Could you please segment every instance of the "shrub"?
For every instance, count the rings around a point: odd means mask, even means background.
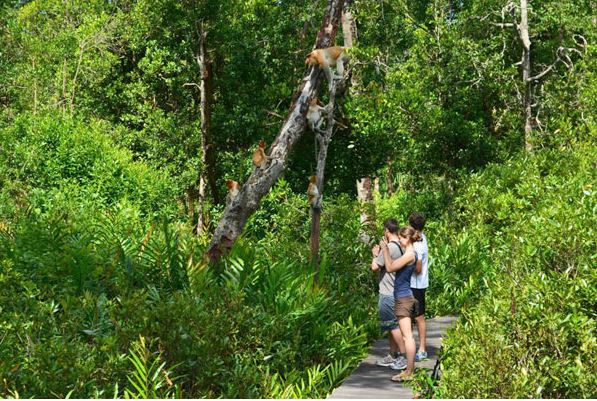
[[[594,268],[596,213],[596,199],[592,184],[595,180],[594,160],[595,146],[589,142],[573,150],[543,151],[531,156],[524,155],[501,166],[491,166],[484,171],[471,177],[465,191],[456,199],[458,214],[450,216],[450,222],[440,223],[441,233],[452,231],[452,236],[440,238],[445,244],[432,246],[432,252],[440,252],[431,274],[434,284],[429,298],[434,308],[454,311],[463,306],[461,319],[445,341],[444,376],[435,395],[440,397],[493,398],[530,398],[537,397],[560,398],[591,398],[597,391],[597,341],[595,336],[596,282],[597,276]]]

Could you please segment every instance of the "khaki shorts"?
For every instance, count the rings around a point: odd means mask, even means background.
[[[406,297],[399,298],[395,300],[395,314],[398,319],[405,317],[413,317],[415,312],[416,302],[415,298],[411,295]]]

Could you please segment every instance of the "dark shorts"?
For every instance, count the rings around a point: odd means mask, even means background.
[[[394,312],[394,299],[393,295],[387,295],[379,294],[379,298],[378,302],[379,312],[380,326],[382,331],[393,330],[398,328],[398,324]]]
[[[414,316],[421,316],[425,314],[425,295],[426,289],[421,289],[411,288],[414,297],[418,302],[418,313]]]
[[[395,300],[395,314],[398,319],[405,317],[411,318],[416,316],[417,302],[413,296],[402,297]]]

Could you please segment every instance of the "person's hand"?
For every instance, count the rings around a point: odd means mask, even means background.
[[[377,257],[379,254],[381,250],[380,245],[375,245],[372,249],[372,253],[374,257]]]
[[[386,249],[388,246],[388,242],[386,238],[385,237],[380,240],[380,246],[382,250]]]

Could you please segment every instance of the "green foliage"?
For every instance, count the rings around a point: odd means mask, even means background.
[[[117,148],[106,132],[114,130],[110,125],[100,121],[84,122],[75,118],[47,116],[38,117],[24,114],[13,121],[11,125],[0,130],[0,137],[4,145],[0,154],[2,188],[20,202],[27,202],[36,214],[66,203],[88,203],[90,207],[107,206],[126,201],[137,205],[145,216],[154,216],[158,213],[175,214],[170,201],[175,197],[176,189],[170,180],[142,163],[133,161],[130,152]]]
[[[173,398],[180,398],[180,394],[178,386],[175,387],[170,376],[172,375],[171,369],[165,369],[165,362],[161,362],[159,354],[152,358],[152,354],[149,350],[144,337],[140,337],[138,342],[133,344],[128,359],[134,368],[132,375],[127,378],[132,389],[125,389],[124,395],[127,399],[131,398],[138,399]]]
[[[333,363],[322,368],[320,365],[312,366],[304,373],[300,375],[295,375],[282,379],[280,375],[276,373],[272,377],[268,378],[268,388],[267,393],[269,398],[283,398],[287,399],[325,397],[329,391],[328,389],[336,387],[339,383],[341,378],[348,373],[351,365],[347,363],[343,364],[340,360]]]
[[[595,108],[595,29],[591,2],[549,1],[533,2],[529,17],[534,75],[554,65],[534,86],[536,120],[532,139],[538,153],[521,155],[520,48],[515,30],[501,28],[503,0],[450,1],[358,0],[351,6],[358,25],[358,41],[351,51],[351,90],[338,102],[337,127],[327,161],[324,206],[321,228],[321,263],[318,281],[308,261],[310,220],[304,189],[315,167],[314,136],[306,132],[292,153],[284,175],[249,221],[244,234],[220,266],[204,266],[202,255],[207,239],[193,236],[188,205],[204,167],[201,161],[199,70],[196,59],[200,29],[207,31],[207,52],[213,63],[213,133],[217,158],[216,175],[222,196],[226,178],[243,182],[251,171],[250,152],[258,138],[271,143],[304,72],[304,61],[320,23],[325,1],[179,1],[167,0],[83,1],[39,0],[4,2],[0,7],[0,378],[0,397],[239,397],[324,398],[362,358],[368,340],[378,336],[374,277],[368,269],[369,250],[357,241],[362,207],[353,198],[355,177],[379,176],[382,194],[393,188],[393,196],[378,196],[369,209],[379,223],[390,216],[402,220],[414,210],[426,213],[431,253],[431,283],[428,306],[431,314],[459,313],[463,316],[445,343],[444,379],[437,384],[418,374],[422,395],[450,397],[590,397],[596,393],[595,294]],[[213,226],[223,210],[213,193],[208,201]]]
[[[152,205],[150,198],[138,196],[163,185],[160,178],[150,178],[151,188],[138,173],[130,185],[124,178],[113,183],[128,185],[124,191],[103,183],[107,176],[91,174],[98,164],[108,171],[116,167],[123,178],[131,167],[151,177],[156,172],[111,145],[111,140],[95,131],[89,136],[85,124],[67,121],[56,124],[44,118],[35,120],[37,131],[29,127],[27,118],[2,133],[15,158],[3,158],[6,188],[2,193],[13,204],[2,209],[0,237],[3,288],[0,321],[5,332],[0,373],[6,379],[1,388],[2,394],[91,397],[120,396],[132,397],[213,396],[256,397],[278,394],[286,388],[307,398],[327,394],[360,360],[370,337],[376,334],[373,282],[366,269],[352,263],[365,249],[353,245],[359,228],[356,210],[349,199],[333,201],[326,208],[333,218],[324,224],[325,242],[330,244],[318,287],[310,264],[296,262],[309,251],[302,238],[295,235],[297,215],[306,220],[307,206],[303,196],[294,195],[282,185],[270,195],[272,208],[254,215],[254,228],[263,222],[274,222],[260,240],[246,239],[236,245],[221,271],[206,268],[200,262],[205,243],[191,235],[190,228],[143,212],[145,205]],[[92,188],[106,188],[106,196],[90,200],[80,193],[92,193]],[[30,157],[41,143],[51,144],[41,158]],[[315,377],[309,386],[294,387],[309,371]],[[18,179],[26,183],[22,192],[13,192]],[[176,386],[163,384],[168,378],[180,377]],[[151,345],[139,341],[139,336],[154,339]],[[104,149],[100,154],[86,150],[92,147]],[[63,154],[68,162],[54,163]],[[295,207],[282,207],[281,198]],[[352,221],[336,227],[334,221]],[[247,235],[263,235],[263,229]],[[268,387],[273,380],[281,387]],[[24,168],[36,173],[22,174]],[[38,197],[32,202],[30,193]],[[69,163],[77,168],[65,168]]]
[[[469,179],[462,195],[457,198],[455,206],[461,211],[434,236],[452,231],[448,242],[435,248],[440,256],[434,259],[431,269],[432,283],[429,306],[441,312],[463,308],[463,318],[445,341],[444,376],[435,395],[443,397],[497,398],[512,397],[584,398],[592,396],[597,390],[595,357],[597,353],[597,343],[595,335],[596,303],[594,257],[596,249],[593,241],[597,212],[593,184],[595,180],[594,160],[595,144],[586,142],[573,150],[543,151],[533,156],[516,158],[501,166],[495,165]]]

